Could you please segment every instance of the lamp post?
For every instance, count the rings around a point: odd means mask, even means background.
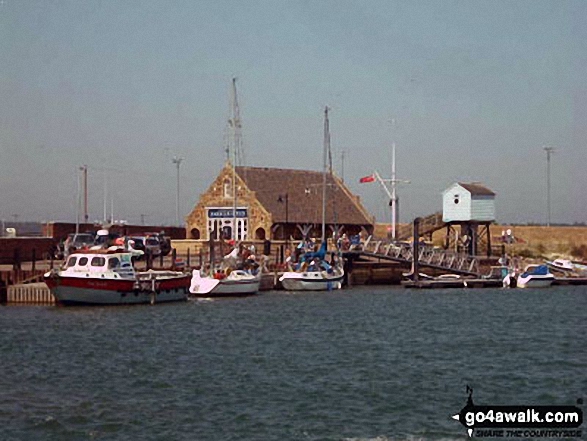
[[[278,202],[283,203],[285,203],[285,221],[284,230],[285,240],[286,250],[288,247],[288,236],[287,232],[288,218],[288,214],[289,196],[287,192],[286,192],[284,196],[280,195],[278,199]]]
[[[88,211],[88,165],[84,165],[79,168],[81,169],[79,170],[83,172],[83,184],[84,206],[84,223],[88,223],[89,218]]]
[[[551,154],[555,151],[555,147],[544,147],[544,151],[546,152],[547,158],[547,227],[550,227],[551,221],[551,200],[550,191],[551,187],[550,174],[550,162]]]
[[[180,201],[179,203],[180,197],[180,165],[183,160],[183,158],[177,156],[173,156],[172,163],[176,165],[177,171],[177,182],[176,205],[176,224],[177,226],[181,226],[180,221],[180,207],[179,209]]]

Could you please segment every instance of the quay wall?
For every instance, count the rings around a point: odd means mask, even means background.
[[[21,262],[46,259],[56,245],[56,241],[52,238],[24,237],[17,237],[15,238],[0,238],[0,265],[11,265],[17,262]]]
[[[7,295],[6,302],[9,304],[45,305],[53,305],[56,303],[54,297],[51,293],[46,284],[41,282],[42,283],[35,283],[20,285],[15,285],[7,287]]]

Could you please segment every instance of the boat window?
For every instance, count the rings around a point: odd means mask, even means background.
[[[114,257],[115,258],[110,258],[108,262],[108,268],[111,269],[119,267],[120,261],[118,258]]]
[[[81,257],[78,262],[78,266],[83,266],[87,265],[88,261],[88,258],[86,257]]]
[[[66,266],[67,267],[71,267],[75,266],[77,259],[77,257],[75,256],[70,256],[68,260]]]
[[[91,261],[91,266],[100,267],[104,266],[105,264],[105,258],[96,256],[97,257],[93,257]]]

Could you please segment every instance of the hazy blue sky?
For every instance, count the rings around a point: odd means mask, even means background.
[[[237,76],[247,165],[313,169],[321,169],[323,105],[331,106],[332,145],[340,174],[341,152],[345,151],[344,179],[380,221],[388,218],[387,202],[377,184],[358,184],[358,179],[376,169],[383,175],[390,175],[390,142],[396,141],[398,177],[411,180],[399,193],[402,221],[441,210],[441,192],[455,181],[481,181],[496,192],[497,218],[504,222],[544,222],[546,218],[546,144],[559,148],[552,160],[552,222],[587,222],[587,74],[587,2],[581,1],[302,1],[169,1],[1,0],[0,5],[0,218],[26,220],[75,220],[76,167],[89,165],[90,219],[102,218],[105,174],[116,217],[138,223],[143,213],[149,223],[174,223],[175,215],[176,170],[170,159],[176,154],[186,159],[181,166],[181,213],[188,214],[224,163],[223,136],[229,112],[230,77]]]

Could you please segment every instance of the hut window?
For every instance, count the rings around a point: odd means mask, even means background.
[[[232,184],[231,180],[227,178],[227,179],[224,180],[223,187],[223,194],[224,198],[232,198]]]
[[[455,194],[454,197],[454,204],[459,204],[459,194]]]

